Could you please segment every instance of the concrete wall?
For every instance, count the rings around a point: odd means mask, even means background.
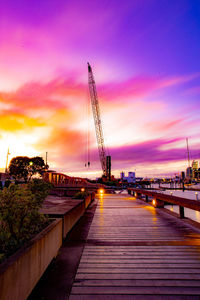
[[[89,194],[90,195],[86,197],[85,200],[85,209],[87,209],[90,204],[94,199],[95,197],[95,193],[93,192]]]
[[[91,193],[88,197],[77,205],[54,221],[45,229],[27,244],[27,246],[22,248],[7,260],[0,265],[0,300],[25,300],[29,295],[36,284],[50,263],[52,259],[56,256],[58,251],[62,244],[62,241],[77,222],[84,214],[87,208],[94,199],[96,193]]]
[[[68,233],[73,227],[81,217],[82,216],[84,215],[85,211],[85,203],[84,201],[78,204],[78,205],[74,207],[62,217],[63,219],[63,238],[65,238]]]
[[[57,254],[58,251],[62,244],[62,219],[56,219],[44,230],[33,239],[29,242],[27,246],[22,248],[12,256],[5,262],[0,265],[0,300],[25,300],[31,292],[37,282],[40,278],[51,261]]]

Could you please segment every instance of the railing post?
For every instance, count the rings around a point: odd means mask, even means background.
[[[128,189],[128,194],[131,195],[131,190]]]
[[[185,217],[184,214],[184,207],[180,206],[179,207],[179,214],[180,218],[184,218]]]
[[[146,195],[146,202],[148,202],[148,195]]]

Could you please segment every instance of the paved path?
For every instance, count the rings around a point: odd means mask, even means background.
[[[89,232],[71,292],[70,300],[127,299],[200,299],[200,235],[199,231],[186,224],[183,220],[178,219],[158,209],[157,210],[142,201],[129,196],[130,195],[106,195],[100,198],[98,204]]]

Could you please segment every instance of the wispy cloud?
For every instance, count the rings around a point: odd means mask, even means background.
[[[116,101],[117,100],[127,101],[131,99],[137,99],[148,95],[157,90],[160,90],[189,82],[195,79],[200,77],[200,73],[196,73],[192,74],[179,76],[163,77],[143,76],[139,76],[133,77],[126,81],[122,82],[112,83],[103,85],[99,87],[100,95],[108,100]]]
[[[133,145],[118,147],[110,149],[112,153],[112,157],[115,162],[119,165],[122,160],[127,163],[134,165],[143,164],[152,164],[156,163],[175,162],[182,161],[186,159],[186,147],[180,146],[182,147],[173,146],[178,142],[182,142],[183,140],[178,138],[171,140],[159,139],[155,140],[147,141]],[[193,151],[193,157],[199,157],[200,154],[198,148],[194,148]],[[167,150],[163,150],[163,146],[167,146]]]

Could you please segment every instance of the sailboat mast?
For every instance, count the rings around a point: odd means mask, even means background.
[[[190,160],[189,151],[188,138],[186,138],[187,149],[188,161],[188,167],[190,167]]]

